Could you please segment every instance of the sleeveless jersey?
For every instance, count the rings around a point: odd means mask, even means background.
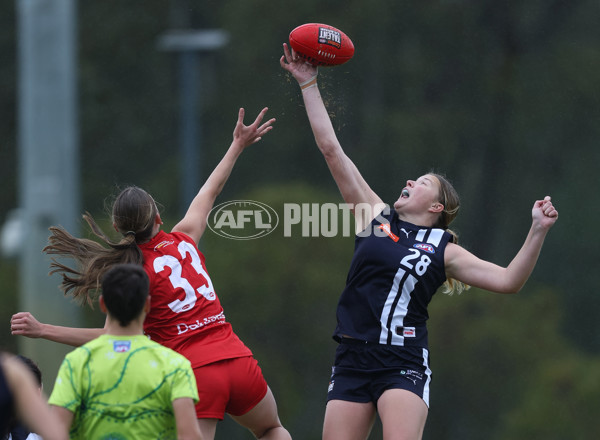
[[[230,324],[226,322],[225,315],[205,266],[205,257],[198,249],[194,241],[184,233],[160,231],[150,242],[139,245],[144,257],[144,268],[150,279],[151,309],[144,322],[144,331],[153,340],[182,354],[190,360],[194,368],[221,360],[253,355],[252,353],[234,333]]]
[[[422,227],[400,220],[393,209],[391,214],[381,214],[372,221],[369,228],[358,234],[355,240],[355,249],[345,288],[339,300],[337,311],[337,327],[334,333],[334,340],[345,336],[376,343],[397,346],[411,346],[428,348],[426,323],[428,316],[427,307],[433,295],[446,279],[444,260],[444,250],[452,235],[441,229]]]

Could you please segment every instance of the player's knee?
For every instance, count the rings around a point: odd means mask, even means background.
[[[268,439],[287,440],[291,440],[291,437],[287,430],[280,424],[276,424],[278,425],[271,426],[264,429],[259,432],[257,430],[253,430],[253,433],[257,439]]]

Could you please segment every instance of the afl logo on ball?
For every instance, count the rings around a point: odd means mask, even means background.
[[[263,237],[269,234],[277,227],[279,219],[275,210],[269,206],[263,203],[249,200],[236,200],[222,203],[214,207],[209,214],[207,222],[209,228],[218,235],[227,238],[238,240],[248,240]]]

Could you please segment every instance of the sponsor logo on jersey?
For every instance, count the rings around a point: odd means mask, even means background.
[[[398,242],[399,238],[398,236],[391,232],[390,224],[382,224],[378,226],[378,228],[386,233],[394,242]]]
[[[421,250],[428,253],[435,253],[435,250],[433,246],[429,244],[423,243],[417,243],[413,245],[413,247]]]
[[[403,330],[403,336],[406,337],[416,337],[416,331],[414,327],[405,327]]]
[[[126,341],[117,340],[113,341],[113,348],[114,352],[123,353],[123,352],[127,352],[130,350],[131,346],[131,341],[127,340],[127,341]]]
[[[213,232],[222,237],[240,240],[247,240],[259,238],[269,234],[277,227],[279,220],[278,216],[275,210],[266,204],[259,202],[248,200],[236,200],[222,203],[214,207],[209,214],[207,225]]]
[[[408,231],[404,228],[401,228],[401,231],[404,232],[407,238],[409,237],[409,234],[413,231],[409,230]]]
[[[416,328],[414,327],[405,327],[397,326],[396,329],[396,334],[403,336],[403,337],[412,338],[416,337]]]
[[[164,247],[174,244],[174,241],[172,240],[166,240],[161,242],[154,247],[154,251],[156,251]]]
[[[223,310],[219,314],[203,318],[202,322],[198,320],[192,323],[180,323],[176,324],[177,332],[178,335],[203,328],[204,327],[211,324],[225,324],[225,316]]]

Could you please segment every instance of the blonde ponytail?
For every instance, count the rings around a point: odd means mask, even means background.
[[[442,289],[443,293],[451,295],[455,293],[459,294],[466,290],[470,289],[470,286],[452,278],[448,278],[444,283]],[[448,228],[445,230],[450,233],[452,237],[451,242],[458,245],[458,236],[455,232]]]
[[[444,229],[452,235],[451,243],[458,244],[458,235],[448,227],[457,216],[460,206],[460,199],[457,192],[449,180],[445,176],[431,171],[429,174],[437,178],[440,185],[439,201],[444,207],[434,227]],[[455,293],[459,294],[465,290],[469,290],[470,286],[449,277],[444,284],[442,292],[451,295]]]

